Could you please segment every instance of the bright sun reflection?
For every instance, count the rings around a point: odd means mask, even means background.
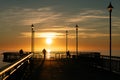
[[[46,41],[47,44],[51,44],[52,43],[52,39],[51,38],[47,38]]]
[[[51,51],[49,48],[47,51],[47,59],[50,59],[51,55],[50,53]]]
[[[52,50],[48,49],[47,52],[50,53],[51,51]]]

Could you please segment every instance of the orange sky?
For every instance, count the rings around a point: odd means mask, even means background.
[[[34,25],[35,35],[35,51],[40,51],[44,48],[49,49],[51,49],[51,51],[65,51],[66,49],[66,34],[66,30],[68,30],[68,48],[71,52],[76,50],[76,46],[75,25],[77,24],[79,27],[79,42],[78,40],[79,46],[79,51],[98,51],[109,50],[109,13],[107,9],[107,7],[109,4],[109,0],[97,0],[99,1],[91,0],[63,0],[59,0],[53,1],[49,0],[45,1],[38,0],[34,1],[30,0],[13,0],[13,3],[9,0],[5,0],[0,3],[0,51],[19,51],[21,48],[25,51],[31,51],[31,27],[32,23]],[[115,0],[111,2],[113,3],[111,4],[115,7],[114,8],[112,12],[112,49],[115,50],[120,50],[120,16],[120,12],[119,7],[120,1]],[[50,44],[46,44],[46,38],[50,38],[52,39],[52,43]]]
[[[41,37],[43,38],[39,37],[36,37],[35,40],[35,51],[41,51],[43,48],[50,49],[53,51],[65,51],[66,49],[66,39],[64,34],[61,38],[56,37],[50,38],[52,39],[52,43],[51,44],[47,44],[46,39],[50,37],[45,38],[47,37]],[[95,51],[99,50],[97,51],[101,50],[105,50],[109,48],[109,40],[108,40],[105,38],[101,38],[97,39],[99,38],[93,38],[95,39],[91,38],[87,39],[89,38],[81,38],[79,35],[79,43],[78,41],[79,45],[79,50],[81,51],[90,50],[94,50],[92,51],[97,50]],[[29,37],[24,38],[26,37],[22,37],[18,38],[7,43],[6,44],[5,46],[3,42],[3,46],[2,44],[3,47],[0,49],[4,48],[2,49],[9,50],[18,50],[22,48],[27,51],[30,51],[31,49],[31,38]],[[76,39],[75,37],[71,38],[70,38],[68,34],[68,49],[72,51],[75,51],[76,49]],[[116,43],[112,46],[114,46],[114,49],[118,49],[119,45],[119,44]],[[12,44],[12,48],[11,46]]]

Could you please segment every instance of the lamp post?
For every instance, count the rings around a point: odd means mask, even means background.
[[[78,58],[78,25],[76,25],[76,52]]]
[[[31,28],[31,52],[34,53],[34,31],[35,33],[34,29],[34,25],[32,23]]]
[[[68,50],[68,31],[66,29],[66,53]]]
[[[111,3],[111,1],[108,7],[109,15],[109,20],[110,32],[109,31],[110,37],[110,47],[109,45],[110,55],[109,53],[110,57],[110,71],[112,71],[112,70],[111,67],[112,69],[111,64],[112,66],[111,61],[111,53],[112,49],[111,46],[112,42],[111,44],[112,40],[111,33],[112,35],[111,26],[111,15],[113,7]]]

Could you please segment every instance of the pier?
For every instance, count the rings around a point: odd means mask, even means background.
[[[28,52],[21,54],[18,52],[4,52],[3,55],[4,56],[3,59],[4,62],[13,62],[19,59],[24,56],[28,55],[30,53]]]
[[[17,52],[4,52],[3,55],[4,56],[3,61],[6,62],[12,62],[19,59],[20,58],[20,54]]]
[[[56,53],[54,57],[50,57],[49,59],[45,59],[45,61],[41,54],[31,54],[27,55],[18,61],[14,63],[7,68],[4,69],[0,71],[0,80],[106,80],[104,79],[111,80],[120,80],[120,62],[120,58],[118,57],[112,57],[112,64],[115,64],[113,65],[112,66],[112,71],[113,72],[109,71],[109,56],[105,56],[98,54],[100,53],[92,52],[84,52],[84,55],[83,53],[79,54],[79,57],[75,58],[76,55],[73,55],[69,58],[65,57],[65,55],[58,53]],[[11,71],[13,72],[10,72]]]

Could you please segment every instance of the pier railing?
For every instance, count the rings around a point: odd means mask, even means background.
[[[85,60],[83,61],[86,61],[89,65],[90,63],[90,67],[91,66],[103,69],[109,71],[110,71],[110,56],[95,54],[86,54],[88,55],[84,54],[78,58],[81,59],[81,58]],[[111,59],[111,71],[115,73],[120,74],[120,57],[114,56],[112,56]]]
[[[0,71],[0,80],[5,80],[6,79],[18,69],[23,65],[24,65],[24,63],[28,61],[28,63],[30,59],[33,55],[33,53],[31,53],[27,55],[22,58],[16,62],[12,64],[8,67],[7,67]]]
[[[114,72],[120,74],[120,57],[114,56],[112,56],[111,59],[111,65],[112,63],[111,67],[113,73]],[[100,58],[100,63],[101,64],[97,65],[104,69],[109,70],[110,70],[110,57],[109,56],[101,55]]]
[[[78,59],[77,58],[77,56],[75,55],[71,55],[70,59],[74,60],[75,58],[75,60],[79,60],[85,62],[85,63],[90,65],[91,66],[103,69],[109,71],[110,69],[110,56],[104,55],[100,55],[100,53],[98,52],[83,52],[79,54]],[[120,57],[114,56],[112,56],[111,59],[111,63],[112,65],[111,66],[112,72],[119,74],[120,74]],[[57,57],[55,58],[58,58],[62,60],[64,60],[62,61],[66,63],[71,60],[65,59],[67,58],[65,54],[64,55],[58,54],[56,54]]]

